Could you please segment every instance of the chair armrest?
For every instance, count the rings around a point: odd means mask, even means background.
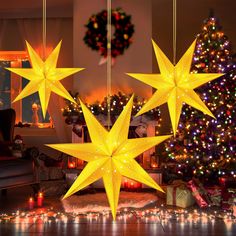
[[[38,148],[34,147],[29,147],[31,148],[27,148],[24,152],[23,158],[26,159],[32,159],[36,167],[39,167],[40,165],[38,157],[39,157],[39,152]]]

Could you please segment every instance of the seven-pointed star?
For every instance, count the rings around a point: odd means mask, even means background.
[[[140,154],[170,137],[172,135],[132,139],[128,139],[128,134],[130,122],[131,112],[133,104],[133,97],[132,97],[114,124],[110,131],[107,131],[97,120],[85,105],[81,101],[81,105],[91,139],[92,143],[74,144],[52,144],[48,146],[60,151],[88,162],[88,163],[79,176],[75,181],[64,197],[65,198],[80,190],[99,179],[103,178],[105,189],[112,212],[113,217],[115,220],[119,196],[122,176],[125,176],[147,185],[158,190],[163,191],[160,187],[146,172],[134,159]]]
[[[177,130],[180,116],[183,104],[183,102],[213,117],[215,116],[211,112],[202,101],[199,96],[195,93],[194,89],[202,85],[223,75],[219,73],[190,73],[191,64],[196,42],[195,40],[179,61],[176,66],[173,65],[157,45],[154,41],[152,41],[156,57],[160,70],[160,74],[149,74],[127,73],[130,76],[147,84],[158,90],[153,94],[153,95],[137,114],[136,116],[140,115],[150,110],[167,102],[173,130],[175,136]]]
[[[29,55],[32,68],[5,68],[29,80],[30,81],[13,102],[17,101],[34,93],[38,91],[42,109],[43,115],[45,117],[48,104],[50,97],[51,91],[75,103],[74,99],[71,96],[61,83],[60,80],[79,71],[83,70],[83,68],[56,68],[58,57],[60,50],[61,44],[61,40],[56,47],[44,62],[40,57],[34,50],[26,40],[26,43]]]

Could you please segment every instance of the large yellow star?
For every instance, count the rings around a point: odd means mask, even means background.
[[[63,198],[66,198],[99,179],[103,178],[105,189],[112,212],[113,217],[115,220],[119,196],[122,176],[125,176],[147,185],[158,190],[163,191],[160,187],[134,159],[140,154],[170,137],[170,135],[155,137],[128,139],[128,134],[132,107],[133,105],[133,97],[132,97],[114,124],[110,131],[107,131],[97,120],[85,105],[81,101],[81,105],[91,139],[92,143],[76,144],[53,144],[48,146],[72,156],[74,156],[87,162],[89,162]]]
[[[137,114],[137,116],[142,114],[150,110],[167,102],[173,130],[175,136],[177,130],[180,116],[183,104],[183,102],[213,117],[215,116],[211,112],[202,101],[199,96],[195,93],[194,89],[198,87],[203,84],[215,79],[223,75],[219,73],[199,73],[195,74],[190,72],[191,64],[196,42],[195,40],[179,61],[175,67],[157,45],[154,41],[152,41],[156,57],[160,70],[160,74],[149,74],[127,73],[129,75],[151,86],[157,90],[153,95]]]
[[[44,62],[40,57],[34,50],[26,40],[26,43],[29,55],[32,68],[5,68],[29,80],[30,81],[13,102],[17,101],[34,93],[38,91],[42,109],[43,115],[45,117],[48,104],[50,97],[51,91],[71,101],[71,102],[75,102],[71,96],[61,83],[60,80],[79,71],[83,70],[83,68],[56,68],[58,57],[60,50],[61,44],[61,40],[56,47]]]

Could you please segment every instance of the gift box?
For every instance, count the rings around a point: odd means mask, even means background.
[[[167,186],[167,189],[166,194],[167,192],[166,203],[168,205],[177,206],[179,207],[186,208],[193,205],[195,202],[195,201],[190,190],[187,188],[185,184],[180,184],[182,185],[173,185]]]
[[[188,188],[191,190],[192,194],[196,201],[199,207],[203,208],[205,207],[209,207],[212,203],[208,194],[206,190],[200,182],[200,181],[196,179],[193,179],[188,182]]]
[[[211,205],[215,206],[219,206],[221,205],[222,197],[222,189],[218,186],[213,186],[215,187],[210,187],[206,188],[206,190],[211,201]]]
[[[220,177],[219,179],[219,183],[222,189],[234,188],[235,190],[236,186],[236,179],[233,177],[226,176],[224,177]]]
[[[233,211],[234,204],[236,201],[236,189],[226,189],[226,190],[222,192],[222,196],[221,207],[223,210],[230,210],[232,209]]]

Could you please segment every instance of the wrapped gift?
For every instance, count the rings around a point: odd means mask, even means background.
[[[219,179],[219,183],[222,189],[235,188],[236,188],[236,179],[234,177],[224,176],[225,177],[220,177]]]
[[[208,194],[206,190],[200,182],[196,179],[193,179],[188,182],[188,186],[192,193],[199,207],[203,208],[205,207],[209,207],[212,203]]]
[[[190,190],[187,188],[185,184],[182,184],[178,185],[173,185],[167,186],[167,191],[166,204],[180,207],[185,208],[191,206],[195,203],[195,201],[192,195]]]
[[[225,189],[227,190],[223,191],[222,195],[221,208],[224,210],[229,210],[233,209],[234,205],[234,201],[236,201],[236,189]]]
[[[211,202],[212,205],[215,206],[219,206],[221,205],[222,197],[222,189],[220,187],[216,186],[212,187],[210,187],[206,188],[206,190],[210,198]]]
[[[236,217],[236,198],[234,198],[234,202],[232,203],[234,203],[233,208],[233,216]]]

